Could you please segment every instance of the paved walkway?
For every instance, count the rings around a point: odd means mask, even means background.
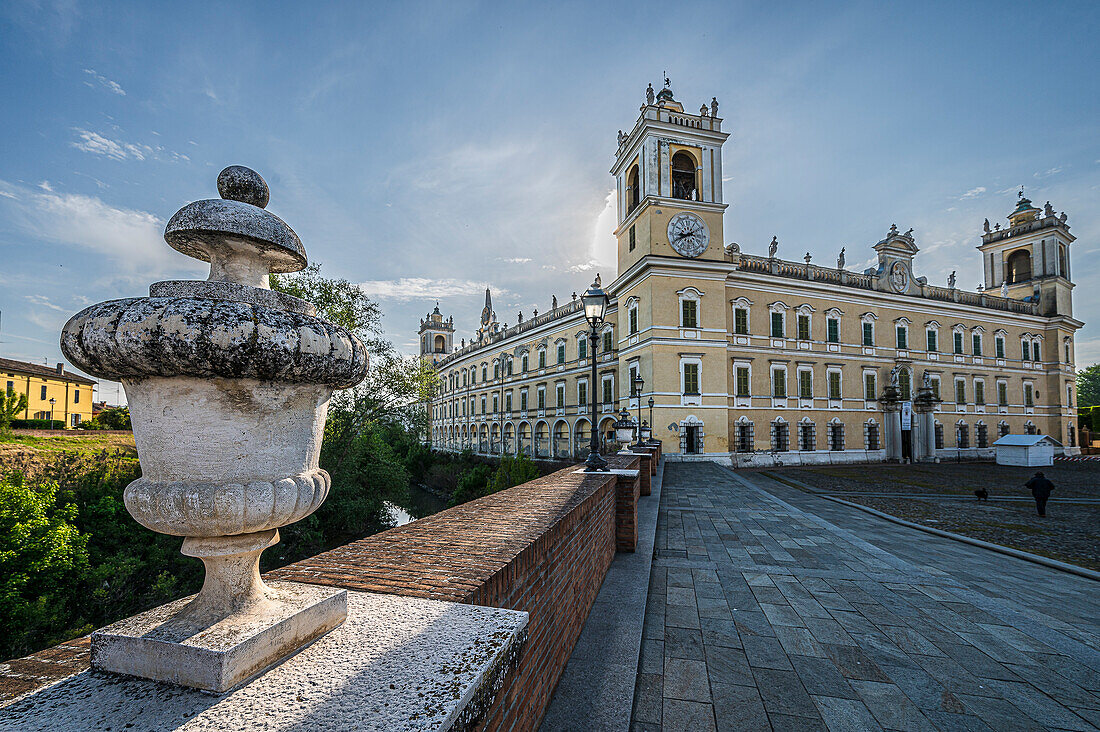
[[[666,468],[632,723],[635,730],[895,729],[900,730],[1092,730],[1100,727],[1100,583],[909,529],[777,483],[762,473],[738,473],[707,463],[669,463]]]

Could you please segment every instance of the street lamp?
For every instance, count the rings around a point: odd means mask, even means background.
[[[607,463],[599,454],[599,438],[597,426],[596,397],[597,364],[596,349],[598,338],[597,330],[604,320],[609,302],[607,294],[602,290],[599,273],[593,283],[581,296],[585,316],[590,328],[589,337],[591,368],[591,386],[589,390],[591,432],[590,441],[590,450],[586,463],[585,472],[608,471]]]
[[[640,371],[637,371],[632,382],[632,386],[637,403],[638,417],[637,421],[638,427],[636,447],[641,447],[643,443],[642,441],[641,428],[642,421],[641,414],[641,397],[644,384],[644,381],[640,374]]]
[[[48,400],[51,406],[50,413],[50,424],[49,428],[53,429],[54,410],[54,406],[56,402],[55,398],[52,397]]]
[[[649,418],[650,432],[647,436],[647,441],[651,439],[652,434],[651,429],[653,422],[653,418],[652,414],[654,405],[654,398],[650,397],[648,400],[649,414]]]

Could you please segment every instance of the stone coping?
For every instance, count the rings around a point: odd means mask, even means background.
[[[239,730],[326,730],[377,729],[381,730],[468,729],[477,724],[504,678],[517,661],[526,638],[528,613],[391,595],[348,592],[348,621],[252,682],[222,697],[138,678],[84,671],[9,704],[0,711],[0,730],[66,732],[70,730],[110,729]]]

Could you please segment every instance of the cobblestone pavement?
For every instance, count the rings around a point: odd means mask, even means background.
[[[1093,730],[1100,724],[1100,586],[1096,582],[903,527],[773,481],[764,473],[736,473],[710,463],[669,463],[666,469],[632,721],[635,730],[895,729],[900,730]]]

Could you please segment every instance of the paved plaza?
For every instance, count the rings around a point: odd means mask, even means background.
[[[671,463],[666,465],[632,720],[634,730],[879,730],[1092,730],[1100,727],[1100,583],[891,523],[776,482],[763,473],[735,472],[710,463]]]

